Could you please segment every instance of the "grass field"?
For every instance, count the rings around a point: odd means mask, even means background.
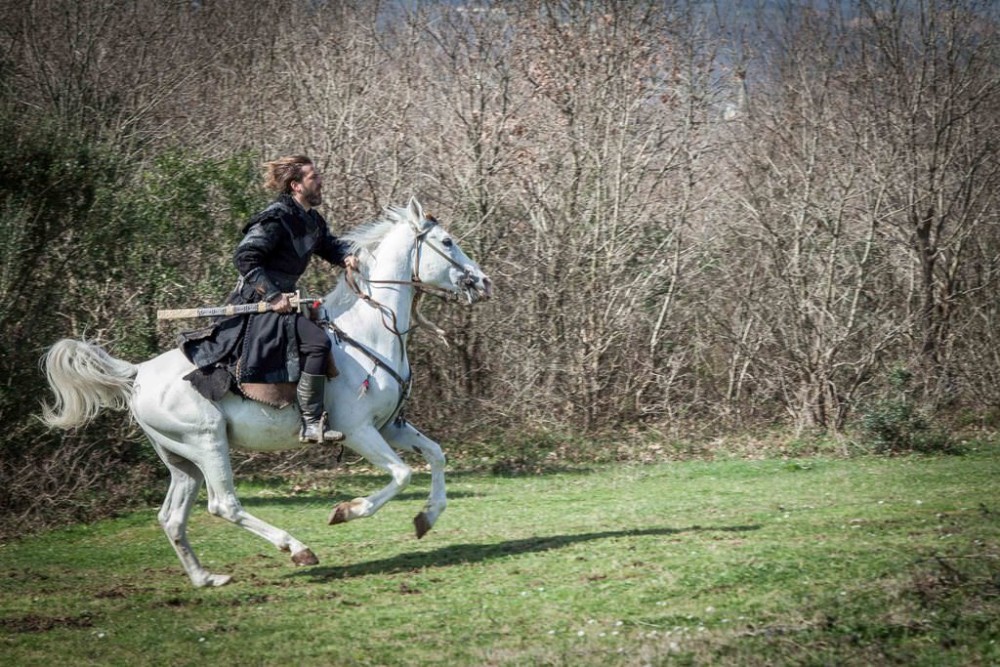
[[[219,589],[192,589],[150,510],[0,546],[0,664],[7,665],[503,665],[814,664],[984,665],[1000,663],[1000,451],[985,446],[961,456],[694,462],[606,466],[518,478],[456,472],[449,475],[450,509],[422,542],[412,538],[410,520],[422,505],[429,479],[417,474],[409,490],[371,519],[329,528],[324,521],[333,502],[369,493],[386,481],[382,476],[334,474],[310,485],[243,483],[239,491],[247,508],[307,542],[322,564],[302,569],[260,539],[197,508],[191,526],[191,543],[211,570],[235,575],[234,583]]]

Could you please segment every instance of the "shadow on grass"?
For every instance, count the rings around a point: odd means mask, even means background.
[[[590,541],[620,538],[675,535],[692,532],[747,532],[761,529],[760,525],[730,526],[695,526],[685,528],[656,528],[593,532],[570,535],[541,536],[489,544],[458,544],[427,551],[403,554],[388,558],[342,566],[318,567],[290,574],[289,577],[307,577],[317,582],[381,574],[408,572],[428,567],[441,567],[482,562],[520,554],[544,552]]]

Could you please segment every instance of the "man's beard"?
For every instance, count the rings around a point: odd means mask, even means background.
[[[314,207],[319,206],[322,202],[322,195],[320,191],[312,191],[304,193],[304,199],[309,205]]]

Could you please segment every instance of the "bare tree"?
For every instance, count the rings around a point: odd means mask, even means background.
[[[862,40],[858,57],[866,72],[855,91],[865,110],[871,140],[885,161],[880,176],[895,213],[891,220],[897,239],[909,249],[915,268],[912,302],[916,350],[930,379],[948,382],[950,362],[947,356],[959,312],[970,303],[970,295],[988,285],[965,280],[967,262],[995,264],[996,250],[984,250],[977,240],[995,224],[1000,170],[997,154],[999,124],[997,114],[1000,85],[995,7],[972,0],[927,0],[916,3],[860,3]]]
[[[423,385],[411,409],[465,417],[434,422],[467,424],[472,431],[524,425],[595,431],[643,422],[659,429],[781,423],[838,430],[883,388],[885,369],[918,361],[937,397],[996,405],[1000,361],[994,352],[1000,316],[995,297],[1000,277],[998,214],[1000,84],[996,9],[978,0],[868,1],[755,9],[679,1],[545,0],[470,3],[330,2],[195,2],[35,0],[5,4],[0,39],[4,128],[18,151],[43,125],[60,137],[82,137],[87,149],[47,165],[46,213],[15,191],[2,201],[5,226],[0,232],[0,292],[9,300],[28,284],[64,284],[66,320],[123,339],[137,351],[171,343],[171,332],[156,330],[148,315],[167,299],[219,299],[234,279],[228,256],[235,234],[263,197],[252,163],[281,153],[309,152],[325,169],[327,216],[337,230],[371,219],[384,206],[416,194],[497,278],[498,296],[493,305],[463,312],[423,305],[451,334],[451,348],[417,344]],[[331,288],[332,273],[317,266],[305,283],[313,292]],[[33,314],[11,311],[2,324],[22,337]],[[99,156],[120,158],[96,186],[92,178]],[[59,267],[77,267],[63,280]]]

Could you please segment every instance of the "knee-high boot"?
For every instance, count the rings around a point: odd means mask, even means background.
[[[322,442],[333,442],[342,440],[344,436],[340,432],[326,429],[326,415],[324,408],[325,387],[327,378],[323,375],[314,375],[302,372],[297,387],[296,395],[302,416],[302,428],[300,434],[300,441],[317,443]]]

